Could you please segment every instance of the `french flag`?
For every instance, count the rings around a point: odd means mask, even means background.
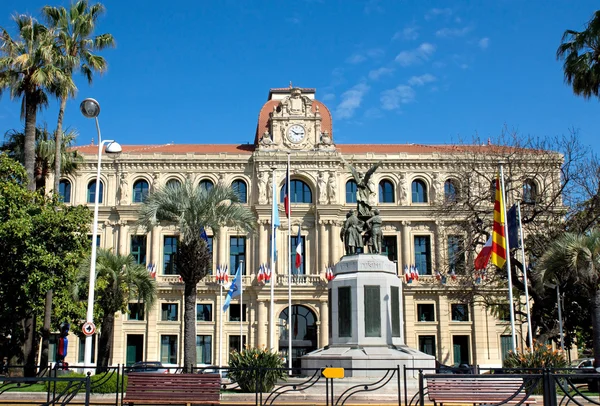
[[[289,220],[290,216],[290,194],[288,189],[289,177],[289,163],[286,170],[286,176],[284,182],[284,205],[286,216]]]
[[[300,226],[298,228],[297,243],[295,261],[295,265],[297,273],[299,273],[299,269],[302,263],[302,241],[301,237]]]
[[[492,253],[492,236],[490,236],[486,242],[484,246],[477,256],[474,262],[474,266],[475,270],[484,270],[486,269]]]

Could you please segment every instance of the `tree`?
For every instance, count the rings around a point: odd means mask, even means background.
[[[36,21],[33,17],[25,15],[17,15],[12,18],[18,26],[18,39],[13,39],[5,29],[0,28],[0,95],[5,89],[9,89],[11,98],[22,98],[21,116],[25,121],[24,163],[27,174],[29,190],[35,190],[35,139],[37,110],[47,105],[48,101],[46,91],[55,83],[65,82],[65,74],[56,63],[56,53],[53,33],[44,25]]]
[[[572,87],[574,93],[588,99],[593,95],[598,97],[600,88],[600,9],[594,13],[592,18],[588,23],[584,31],[566,30],[563,35],[560,46],[557,48],[556,56],[558,60],[564,60],[563,69],[565,82]]]
[[[87,0],[80,0],[70,6],[69,10],[63,7],[44,6],[42,12],[50,26],[54,31],[58,54],[56,59],[61,62],[61,67],[67,80],[54,83],[54,92],[60,100],[60,105],[56,130],[56,141],[54,175],[54,192],[58,191],[61,174],[61,157],[62,151],[60,150],[63,121],[67,99],[74,96],[77,89],[72,80],[73,71],[78,68],[91,85],[94,71],[102,73],[107,70],[107,63],[103,57],[93,54],[92,51],[101,50],[107,47],[113,47],[115,43],[112,34],[103,34],[92,37],[98,19],[105,11],[104,6],[100,3],[89,6]]]
[[[156,298],[156,284],[144,265],[136,263],[133,256],[114,254],[109,250],[99,249],[97,255],[95,295],[95,318],[101,329],[98,345],[98,358],[97,362],[98,372],[104,371],[109,364],[111,358],[114,327],[115,313],[120,312],[125,314],[128,310],[128,304],[131,299],[136,299],[143,304],[147,315]],[[79,282],[74,287],[74,298],[87,297],[90,267],[90,257],[81,263]]]
[[[580,292],[589,300],[592,323],[594,366],[600,368],[600,230],[595,229],[586,234],[567,233],[550,244],[548,249],[542,257],[537,267],[542,274],[541,283],[549,282],[563,286],[570,284],[580,287]]]
[[[23,167],[4,153],[0,153],[0,297],[3,303],[10,303],[11,307],[0,307],[0,337],[12,336],[8,347],[2,350],[8,355],[22,359],[27,367],[26,374],[33,375],[36,355],[35,322],[44,306],[45,293],[52,288],[62,299],[75,281],[80,260],[84,257],[89,245],[87,235],[91,214],[88,208],[83,206],[65,206],[55,196],[50,197],[27,190],[27,179]],[[61,316],[66,316],[70,313],[73,317],[70,321],[77,320],[77,312],[71,308],[68,312],[61,311]],[[17,346],[30,343],[24,346],[23,354],[17,352]],[[22,323],[22,320],[30,320],[30,323]],[[60,322],[55,320],[55,326]]]
[[[139,225],[149,230],[160,222],[175,224],[179,232],[179,238],[175,260],[176,268],[184,283],[184,368],[196,363],[196,328],[195,312],[197,283],[209,273],[212,267],[211,258],[206,239],[202,238],[206,229],[211,229],[216,237],[223,226],[250,232],[255,229],[256,218],[247,206],[240,204],[239,195],[231,188],[218,184],[208,191],[193,185],[189,179],[184,184],[169,185],[161,187],[147,197],[139,212]]]
[[[443,273],[450,273],[450,267],[454,265],[456,273],[466,275],[456,282],[462,289],[448,288],[448,294],[468,303],[478,301],[491,308],[496,307],[502,312],[507,303],[506,295],[498,294],[498,287],[506,287],[507,271],[490,265],[482,278],[473,277],[475,256],[491,234],[493,218],[495,180],[498,170],[498,162],[503,162],[507,208],[521,199],[522,220],[525,238],[525,254],[530,267],[527,281],[522,278],[523,265],[520,251],[512,247],[511,258],[511,275],[517,299],[523,294],[526,282],[533,305],[531,309],[532,329],[538,340],[557,339],[559,333],[555,290],[537,283],[540,277],[535,266],[535,259],[541,257],[551,241],[571,228],[581,227],[580,215],[582,203],[590,199],[598,193],[598,184],[594,187],[589,181],[589,172],[594,171],[588,150],[578,142],[577,133],[540,139],[520,135],[516,132],[504,131],[501,135],[486,143],[479,139],[449,147],[452,152],[449,159],[455,163],[449,175],[440,174],[432,189],[436,217],[443,223],[448,235],[461,235],[460,249],[454,253],[456,260],[443,254],[442,266],[437,270]],[[576,327],[574,323],[567,335],[569,344],[573,339]],[[575,303],[566,303],[565,312],[576,312]],[[524,311],[517,310],[517,316],[525,316]],[[570,322],[576,323],[582,319],[573,318]]]

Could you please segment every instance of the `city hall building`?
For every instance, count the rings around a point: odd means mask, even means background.
[[[213,257],[213,273],[197,284],[197,364],[227,365],[230,350],[239,348],[240,340],[250,346],[269,346],[269,312],[274,307],[277,350],[287,356],[288,334],[293,334],[293,359],[296,366],[300,356],[328,344],[329,330],[327,269],[345,254],[340,232],[349,210],[356,207],[356,183],[345,162],[364,172],[378,162],[382,163],[371,178],[372,205],[382,211],[384,255],[397,264],[398,277],[403,279],[402,304],[402,334],[407,345],[434,356],[442,363],[499,366],[511,345],[510,321],[505,317],[497,318],[481,303],[460,303],[451,292],[463,288],[459,279],[474,277],[466,270],[460,227],[442,217],[436,204],[455,192],[467,180],[458,178],[455,169],[459,162],[449,146],[402,144],[337,144],[329,107],[316,99],[315,88],[271,88],[266,102],[259,108],[257,130],[248,129],[248,144],[126,145],[118,156],[103,155],[101,173],[98,246],[122,254],[131,254],[137,262],[155,270],[158,296],[152,310],[145,315],[136,299],[131,301],[128,314],[119,314],[115,323],[112,364],[127,364],[144,360],[183,365],[183,285],[174,266],[178,237],[176,227],[164,223],[147,233],[136,227],[138,208],[149,192],[171,182],[182,182],[188,179],[203,189],[219,183],[232,186],[257,217],[257,231],[249,235],[224,227],[217,236],[207,230]],[[66,203],[94,205],[98,145],[77,147],[85,159],[76,174],[63,177],[60,190]],[[281,226],[276,232],[278,259],[273,277],[274,301],[270,300],[270,286],[257,281],[259,266],[270,262],[271,215],[273,198],[279,203]],[[214,275],[215,267],[227,265],[230,274],[243,261],[243,304],[236,297],[227,311],[222,312],[227,286],[221,288]],[[291,253],[288,248],[288,223],[282,201],[288,154],[290,159]],[[292,308],[288,308],[288,262],[293,261],[298,243],[302,248],[302,264],[291,278]],[[84,340],[73,336],[67,361],[72,365],[83,364]],[[524,320],[517,320],[517,345],[521,347],[527,332]],[[418,271],[418,279],[406,280],[403,268],[413,265]],[[498,296],[506,297],[507,289],[498,289]],[[286,321],[291,310],[293,326]],[[272,181],[279,195],[273,196]],[[494,174],[494,166],[484,169]]]

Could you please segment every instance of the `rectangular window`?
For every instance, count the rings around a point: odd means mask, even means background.
[[[165,236],[163,246],[163,273],[166,275],[176,275],[177,273],[175,262],[176,258],[177,249],[178,237],[172,236]]]
[[[423,322],[431,322],[435,321],[435,317],[434,304],[418,304],[417,307],[417,311],[418,321]]]
[[[415,265],[417,268],[419,275],[431,275],[431,253],[430,236],[415,236],[414,239],[415,261]]]
[[[129,303],[128,306],[128,320],[132,320],[143,321],[144,319],[144,305],[143,303],[139,303],[135,302],[137,303]]]
[[[330,327],[328,333],[330,340],[332,337],[332,325],[333,327],[332,320],[332,307],[330,304],[328,307],[328,322]],[[332,303],[332,290],[330,287],[328,290],[328,303]]]
[[[49,340],[48,355],[48,361],[51,362],[56,362],[58,354],[57,355],[59,338],[60,338],[59,334],[50,334]]]
[[[78,363],[82,364],[84,363],[85,355],[85,343],[86,337],[80,337],[79,340]],[[93,363],[95,362],[96,344],[96,339],[97,335],[96,334],[92,336],[92,345],[91,362]]]
[[[146,244],[146,240],[147,240],[145,235],[132,235],[131,238],[131,245],[130,252],[134,259],[136,264],[146,264],[146,253],[147,249]]]
[[[197,357],[196,355],[197,361],[196,359],[197,364],[212,364],[212,336],[208,335],[199,335],[196,337]]]
[[[510,308],[508,304],[497,304],[494,309],[499,321],[506,322],[510,322]]]
[[[229,351],[240,351],[240,336],[238,335],[229,335]],[[246,348],[245,347],[246,343],[246,335],[243,336],[243,340],[242,347]]]
[[[298,236],[296,235],[291,237],[291,246],[292,252],[290,256],[290,262],[292,265],[292,273],[294,274],[305,275],[305,251],[306,253],[305,246],[305,237],[303,236],[300,237],[301,241],[301,263],[299,268],[296,268],[296,251],[298,244]]]
[[[230,237],[230,274],[234,275],[237,271],[240,261],[246,262],[245,254],[246,242],[246,237],[239,237]]]
[[[397,247],[397,240],[396,236],[384,236],[382,244],[382,253],[387,256],[389,260],[393,262],[398,260]]]
[[[98,235],[96,237],[96,247],[99,248],[101,244],[101,237],[102,236]],[[92,239],[92,234],[89,234],[88,237],[89,242],[91,245]]]
[[[464,242],[462,237],[458,235],[451,235],[447,237],[448,255],[448,261],[449,271],[454,270],[456,274],[465,274],[466,259],[464,247]]]
[[[468,306],[464,304],[452,304],[451,307],[451,311],[452,321],[469,321],[469,315]]]
[[[197,321],[201,321],[208,322],[212,321],[212,304],[197,304],[197,308],[196,317]]]
[[[177,335],[161,335],[161,346],[160,350],[161,362],[164,364],[177,364],[177,354],[178,350],[177,346],[178,342],[178,338]]]
[[[213,257],[213,236],[207,236],[207,245],[212,260]],[[211,266],[211,269],[209,269],[209,274],[212,275],[214,274],[214,271]]]
[[[380,285],[364,286],[364,312],[365,334],[366,337],[381,337],[381,313],[380,290]]]
[[[508,335],[503,335],[500,337],[501,341],[501,357],[502,361],[504,361],[510,351],[512,351],[512,336]]]
[[[238,304],[231,304],[229,308],[229,321],[235,322],[239,322],[240,320],[240,305]],[[247,305],[243,303],[243,322],[247,321],[246,319]]]
[[[401,337],[401,328],[400,311],[399,288],[396,286],[392,286],[391,289],[390,299],[392,324],[392,337]]]
[[[338,337],[351,337],[352,329],[352,311],[351,288],[347,286],[342,287],[338,287]]]
[[[426,335],[428,336],[420,336],[418,337],[419,345],[419,351],[429,355],[436,356],[436,351],[435,336],[431,335]]]
[[[161,306],[161,321],[178,321],[178,304],[174,303],[162,303]]]

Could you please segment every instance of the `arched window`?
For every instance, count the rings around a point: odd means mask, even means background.
[[[454,179],[449,179],[445,181],[444,188],[444,198],[445,202],[451,203],[456,201],[458,197],[458,184]]]
[[[149,184],[145,179],[140,179],[135,182],[133,186],[133,194],[132,203],[139,203],[144,202],[149,192]]]
[[[231,185],[232,188],[238,195],[241,203],[247,203],[247,186],[245,181],[241,180],[234,180]]]
[[[96,181],[97,180],[93,180],[89,182],[87,192],[87,202],[90,203],[95,203]],[[99,197],[98,202],[101,203],[103,202],[103,183],[104,182],[100,181],[99,188]]]
[[[290,185],[290,203],[312,203],[312,194],[309,186],[304,182],[300,180],[291,180]],[[284,198],[284,189],[282,186],[280,196],[280,200],[283,204]]]
[[[69,180],[64,179],[59,181],[59,196],[62,202],[65,203],[70,203],[71,188],[71,184]]]
[[[526,179],[523,185],[523,202],[528,203],[535,203],[537,199],[537,187],[535,183],[532,179]]]
[[[169,187],[173,188],[181,185],[181,183],[178,179],[174,178],[171,179],[170,179],[166,182],[166,186]]]
[[[391,181],[387,180],[382,180],[379,184],[379,203],[392,203],[395,201],[394,194],[394,187]]]
[[[425,203],[428,201],[427,190],[425,182],[421,180],[416,180],[412,182],[412,203]]]
[[[356,203],[357,201],[356,197],[357,191],[357,183],[353,180],[349,180],[346,184],[346,203]]]
[[[208,192],[213,189],[214,185],[214,184],[211,180],[205,179],[203,180],[201,180],[198,187],[199,187],[201,191]]]

